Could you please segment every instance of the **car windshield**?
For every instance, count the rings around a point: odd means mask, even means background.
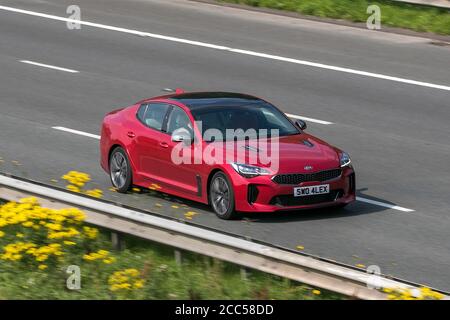
[[[199,108],[193,108],[192,113],[197,124],[201,127],[202,135],[205,141],[230,140],[229,132],[234,132],[233,140],[239,140],[249,138],[256,138],[264,136],[270,137],[271,133],[275,135],[283,136],[301,133],[281,112],[269,103],[259,101],[254,103],[248,103],[243,105],[225,106],[203,106]],[[220,133],[222,137],[213,133]]]

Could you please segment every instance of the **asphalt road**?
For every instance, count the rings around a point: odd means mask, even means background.
[[[0,9],[0,170],[43,182],[65,186],[60,176],[71,169],[91,173],[94,185],[105,191],[105,198],[182,219],[186,211],[196,211],[193,222],[289,248],[304,246],[304,252],[350,264],[378,265],[383,273],[450,291],[450,221],[449,217],[450,197],[450,91],[363,75],[211,48],[83,25],[80,30],[69,30],[64,22]],[[160,194],[119,194],[109,191],[109,179],[99,166],[98,140],[52,129],[56,125],[98,135],[103,115],[113,109],[131,104],[143,98],[159,95],[167,87],[182,87],[188,90],[213,90],[247,92],[268,99],[288,113],[331,122],[327,125],[309,121],[309,131],[349,152],[356,166],[358,197],[414,210],[409,212],[358,201],[344,210],[334,211],[328,210],[271,214],[249,214],[239,221],[220,221],[207,207]],[[94,0],[78,0],[83,20],[108,25],[269,54],[450,87],[450,47],[432,45],[428,39],[389,34],[184,1]],[[0,5],[65,17],[67,7],[73,2],[64,0],[38,1],[1,1]],[[73,73],[22,63],[21,59],[79,71]]]

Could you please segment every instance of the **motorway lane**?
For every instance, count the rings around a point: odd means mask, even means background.
[[[360,263],[381,265],[382,272],[448,289],[450,285],[445,274],[449,262],[448,204],[450,147],[448,141],[448,92],[343,74],[254,58],[89,28],[75,33],[64,28],[64,24],[37,18],[28,18],[0,12],[0,115],[0,156],[4,158],[3,170],[47,182],[72,169],[89,172],[103,190],[108,190],[109,182],[98,166],[98,141],[52,130],[51,126],[63,126],[97,134],[102,115],[114,108],[148,96],[159,94],[161,88],[181,86],[194,90],[216,89],[246,91],[260,95],[278,104],[287,112],[337,122],[329,126],[310,124],[310,131],[352,152],[358,171],[359,185],[362,194],[415,209],[414,213],[405,213],[357,202],[348,209],[333,213],[327,211],[250,216],[250,220],[227,222],[220,221],[203,206],[194,206],[200,214],[193,219],[198,223],[292,248],[299,244],[304,245],[307,252],[351,264]],[[184,209],[172,209],[170,202],[147,195],[123,195],[107,192],[106,197],[142,208],[156,210],[168,215],[182,217]],[[79,70],[81,74],[70,74],[23,64],[17,61],[26,59]],[[153,207],[155,202],[162,203],[164,208]],[[22,165],[14,165],[11,160],[18,160]],[[430,153],[434,160],[430,166]],[[442,67],[435,74],[442,74]]]
[[[197,3],[183,0],[94,0],[79,0],[75,3],[80,6],[83,20],[145,31],[228,46],[314,61],[375,72],[400,76],[417,80],[448,84],[450,80],[448,69],[441,66],[449,65],[448,47],[430,45],[431,40],[427,39],[352,28],[305,20]],[[74,4],[72,0],[1,0],[2,5],[67,17],[66,10],[67,6]]]

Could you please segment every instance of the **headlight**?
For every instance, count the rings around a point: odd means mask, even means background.
[[[269,175],[270,173],[269,171],[263,168],[255,166],[243,164],[235,163],[230,163],[233,168],[237,172],[242,176],[248,178],[255,177],[261,175]]]
[[[350,165],[351,161],[350,157],[346,152],[342,152],[339,157],[340,157],[340,167],[345,167]]]

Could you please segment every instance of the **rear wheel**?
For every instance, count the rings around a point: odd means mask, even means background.
[[[109,164],[110,170],[110,174],[111,182],[118,192],[122,193],[126,193],[130,188],[132,184],[132,173],[128,158],[125,152],[121,147],[116,147],[111,154]]]
[[[231,184],[225,174],[221,172],[216,172],[211,180],[209,190],[209,197],[210,203],[217,216],[222,219],[228,220],[233,219],[237,217],[235,210],[235,202],[233,189]]]

